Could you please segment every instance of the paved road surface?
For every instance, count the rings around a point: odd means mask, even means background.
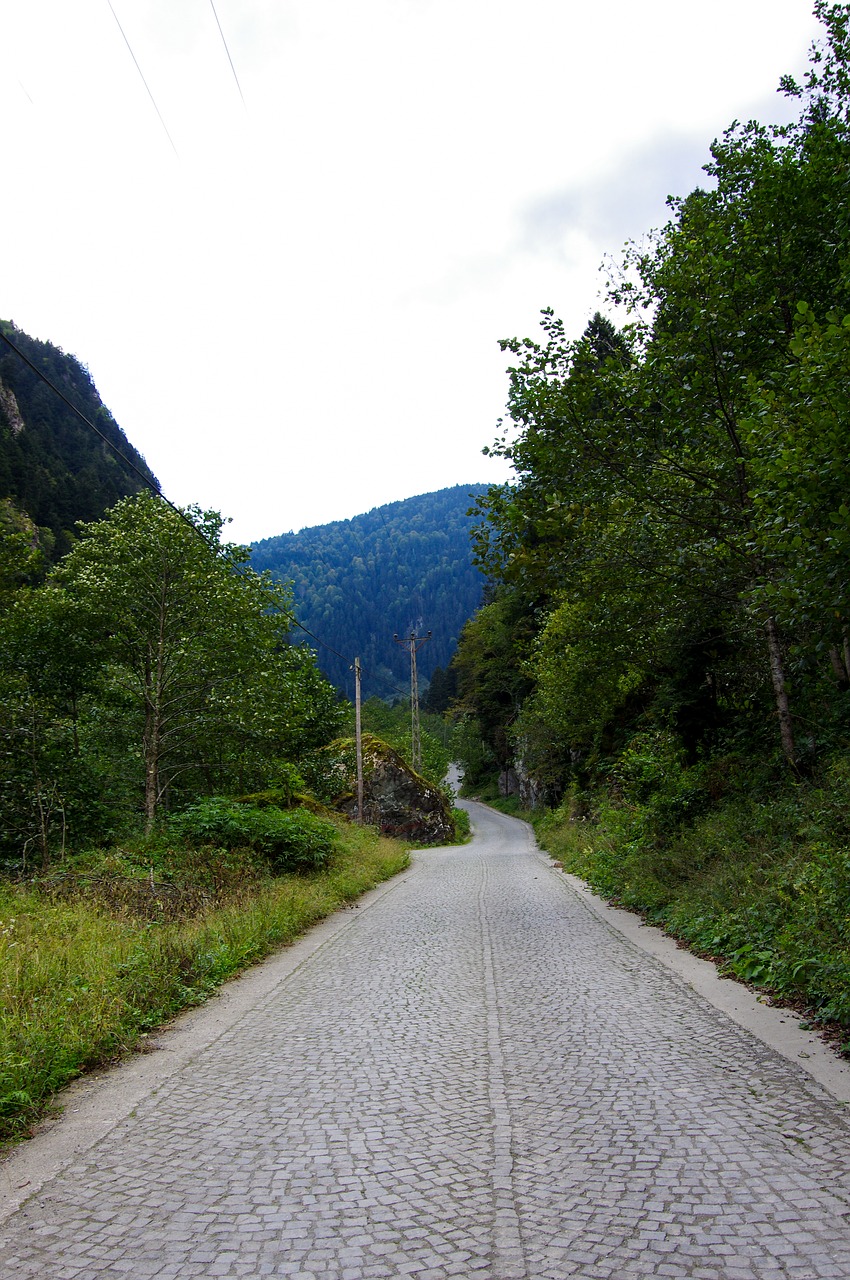
[[[467,847],[418,854],[415,868],[356,913],[301,965],[77,1159],[44,1186],[0,1231],[0,1277],[24,1280],[250,1277],[344,1280],[411,1276],[416,1280],[689,1277],[736,1280],[850,1279],[850,1135],[845,1110],[795,1067],[741,1030],[596,917],[533,847],[527,828],[475,806],[476,841]]]

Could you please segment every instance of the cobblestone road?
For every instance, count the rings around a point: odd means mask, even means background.
[[[526,828],[475,807],[479,837],[469,847],[418,854],[417,864],[225,1033],[14,1215],[0,1234],[0,1276],[16,1280],[106,1280],[112,1278],[292,1277],[301,1280],[356,1280],[411,1276],[418,1280],[544,1280],[654,1277],[758,1280],[850,1277],[850,1133],[843,1108],[794,1067],[752,1038],[599,920],[533,848]]]

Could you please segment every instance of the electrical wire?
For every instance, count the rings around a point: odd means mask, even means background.
[[[82,423],[94,431],[105,444],[116,454],[118,458],[138,476],[141,482],[176,512],[188,520],[184,513],[163,494],[154,480],[138,466],[89,418],[77,406],[47,374],[35,364],[11,338],[4,327],[0,326],[0,336],[23,363],[57,395]],[[188,521],[194,529],[192,522]]]
[[[294,621],[293,625],[306,634],[318,644],[348,664],[349,670],[354,668],[354,660],[333,647],[316,635],[301,623]],[[407,697],[409,691],[370,671],[361,665],[361,676],[367,677],[375,683],[381,684],[386,688],[403,697]]]
[[[135,65],[165,133],[175,154],[179,160],[179,154],[152,92],[145,77],[137,58],[112,4],[112,0],[107,0],[108,5]]]
[[[236,71],[235,67],[221,24],[215,7],[214,0],[210,0],[210,6],[212,10],[230,66],[243,106],[247,110],[247,106]]]

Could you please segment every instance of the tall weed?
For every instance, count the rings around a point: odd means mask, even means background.
[[[200,1002],[220,983],[299,935],[312,924],[408,865],[406,846],[378,837],[373,831],[350,826],[339,834],[332,865],[310,875],[296,874],[258,880],[185,920],[158,922],[123,913],[115,917],[99,902],[57,900],[27,888],[0,888],[0,1140],[22,1135],[45,1109],[56,1090],[89,1067],[128,1051],[143,1033],[181,1009]]]
[[[746,760],[718,761],[690,768],[669,756],[666,743],[643,739],[626,755],[607,789],[578,804],[571,795],[560,808],[534,820],[543,847],[603,895],[645,915],[701,953],[717,958],[729,973],[784,998],[805,1003],[819,1017],[850,1028],[850,763],[843,758],[830,762],[814,780],[773,779],[767,788],[761,768],[748,772]]]

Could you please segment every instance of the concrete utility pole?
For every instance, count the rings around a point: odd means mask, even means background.
[[[364,818],[364,789],[361,720],[361,667],[360,658],[356,657],[354,661],[355,683],[355,728],[356,750],[357,798],[357,821],[362,825]]]
[[[401,639],[396,633],[393,640],[409,651],[411,666],[411,693],[410,697],[411,711],[412,765],[416,771],[421,771],[421,747],[416,656],[419,649],[431,638],[432,633],[430,629],[424,637],[416,637],[415,630],[411,630],[410,635]]]

